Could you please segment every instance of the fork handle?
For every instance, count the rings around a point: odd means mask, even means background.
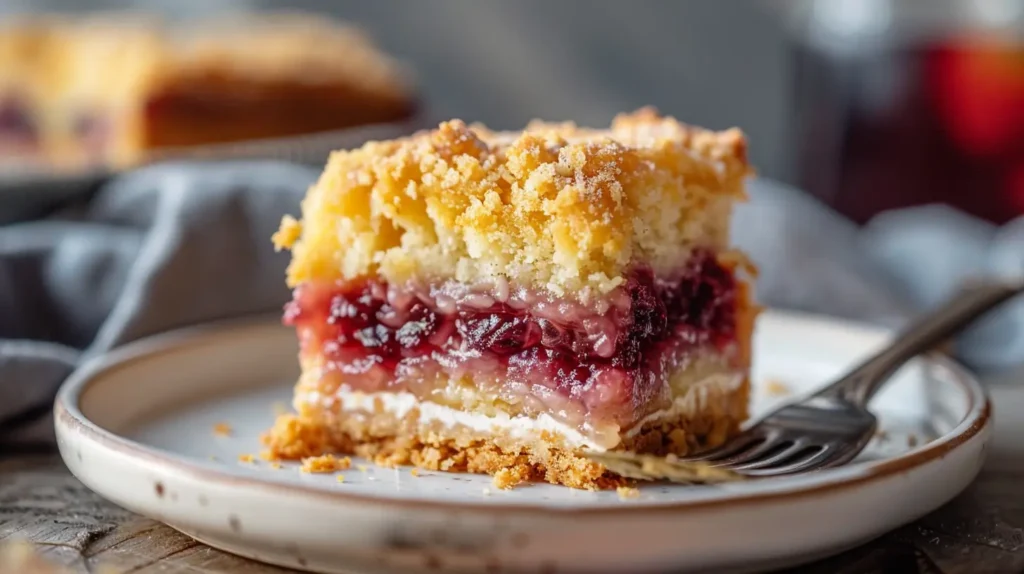
[[[862,363],[847,374],[824,389],[817,395],[841,398],[863,407],[894,372],[915,356],[932,349],[964,328],[991,308],[1024,291],[1024,283],[983,283],[960,291],[941,306],[914,321],[895,338],[891,345]]]

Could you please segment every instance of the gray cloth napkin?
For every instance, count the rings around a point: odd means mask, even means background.
[[[45,221],[22,223],[0,228],[0,442],[52,440],[50,410],[57,387],[83,359],[145,336],[192,324],[279,309],[290,295],[282,280],[288,253],[275,253],[269,239],[284,213],[296,213],[302,196],[317,174],[313,169],[284,164],[262,163],[217,165],[163,165],[128,174],[105,185],[87,206]]]
[[[57,388],[82,360],[139,338],[191,324],[280,309],[290,296],[283,280],[288,254],[274,252],[269,239],[284,213],[296,214],[302,195],[316,176],[316,170],[276,162],[158,166],[127,174],[106,184],[89,204],[52,218],[0,228],[0,445],[52,440],[50,407]],[[765,179],[751,182],[751,201],[738,209],[734,225],[735,240],[762,269],[756,295],[763,304],[859,319],[892,326],[950,294],[966,275],[1018,275],[1024,266],[1024,219],[1000,229],[941,207],[929,207],[887,214],[860,229],[800,192]],[[961,343],[961,358],[979,367],[1009,367],[1024,356],[1024,306],[1017,304],[975,328]]]

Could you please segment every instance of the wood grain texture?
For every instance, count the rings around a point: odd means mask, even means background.
[[[237,573],[246,574],[279,574],[293,571],[264,565],[212,549],[160,523],[137,516],[110,503],[90,491],[73,477],[55,454],[23,454],[0,459],[0,541],[25,540],[35,543],[45,558],[75,573],[91,573],[102,564],[125,574],[187,574]]]
[[[19,539],[35,542],[44,557],[77,573],[92,573],[102,564],[124,573],[201,574],[279,574],[293,571],[255,563],[208,547],[157,522],[140,517],[103,500],[71,476],[55,453],[23,453],[0,458],[0,542]],[[1024,571],[1024,462],[986,468],[976,482],[962,495],[938,511],[866,545],[827,560],[788,571],[793,574],[886,574],[890,573],[947,574],[1000,574]]]

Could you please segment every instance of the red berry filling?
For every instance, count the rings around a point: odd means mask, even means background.
[[[0,140],[10,144],[21,146],[35,145],[38,140],[38,133],[33,119],[29,111],[17,98],[9,97],[0,99]]]
[[[656,278],[648,268],[636,268],[625,283],[595,305],[585,305],[500,285],[476,290],[453,282],[430,288],[390,286],[375,280],[335,286],[307,284],[299,287],[285,311],[285,323],[298,327],[304,351],[322,354],[328,371],[338,371],[349,388],[366,392],[407,390],[422,397],[430,395],[432,376],[443,371],[446,379],[471,374],[474,381],[491,380],[496,388],[484,389],[528,415],[545,413],[578,426],[598,420],[626,426],[644,414],[665,392],[665,373],[697,349],[725,349],[735,340],[736,284],[732,271],[722,266],[711,252],[700,251],[674,280]]]

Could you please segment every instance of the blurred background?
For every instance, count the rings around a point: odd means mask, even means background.
[[[536,117],[604,126],[615,113],[649,104],[691,123],[717,128],[740,125],[751,138],[752,159],[762,175],[801,186],[860,222],[884,208],[943,201],[994,222],[1004,222],[1024,210],[1024,0],[638,0],[629,2],[574,0],[475,1],[343,0],[1,0],[3,15],[31,12],[149,11],[177,19],[204,18],[231,12],[286,9],[320,13],[348,20],[367,30],[386,51],[411,65],[431,119],[457,117],[513,129]]]
[[[300,125],[343,127],[416,114],[424,125],[455,117],[501,129],[517,129],[536,118],[605,127],[614,115],[649,105],[689,123],[720,129],[739,125],[749,136],[751,160],[762,177],[734,222],[734,239],[762,268],[757,294],[766,304],[896,324],[950,296],[967,278],[1024,274],[1024,183],[1024,0],[483,0],[0,0],[0,25],[32,13],[98,14],[103,22],[117,12],[152,13],[178,23],[184,31],[226,15],[276,11],[304,12],[349,22],[366,31],[382,52],[404,63],[412,74],[415,94],[387,92],[387,81],[359,95],[383,67],[347,73],[345,43],[306,46],[296,59],[263,65],[267,52],[248,48],[268,43],[266,35],[248,30],[224,43],[241,73],[225,82],[199,64],[200,75],[180,77],[176,89],[131,95],[110,117],[83,115],[78,93],[69,94],[63,111],[74,149],[119,158],[121,142],[146,152],[164,140],[183,146],[243,135],[287,135]],[[1024,356],[1024,307],[1023,303],[983,337],[974,337],[974,364],[1018,364]],[[59,59],[55,69],[76,71],[78,83],[96,90],[93,75],[132,82],[132,50],[111,45],[69,67]],[[283,211],[293,212],[313,170],[282,185],[291,193],[279,206],[252,208],[269,222],[237,240],[262,247]],[[9,97],[0,101],[0,125],[19,147],[31,131],[23,104]],[[150,141],[134,141],[130,131],[111,129],[121,108],[135,110],[140,102]],[[321,90],[299,63],[311,53],[322,67],[342,71],[334,92]],[[23,78],[0,66],[0,84],[16,95]],[[49,77],[42,73],[35,101],[50,105]],[[109,204],[100,202],[86,217],[107,225]],[[73,242],[65,229],[53,234],[39,226],[48,243]],[[99,84],[101,111],[120,90]],[[160,216],[179,217],[157,208],[141,226],[144,234]],[[169,186],[164,171],[137,187]],[[15,55],[5,66],[45,69]],[[53,183],[44,179],[45,192],[24,192],[29,199],[52,195]],[[266,280],[283,291],[276,266]],[[169,226],[199,226],[182,215]],[[10,221],[10,207],[0,207],[0,221]],[[27,236],[9,229],[11,245]],[[18,197],[0,184],[0,199]],[[208,189],[189,199],[201,204]],[[274,85],[274,73],[289,79]],[[206,205],[196,211],[213,217]]]

